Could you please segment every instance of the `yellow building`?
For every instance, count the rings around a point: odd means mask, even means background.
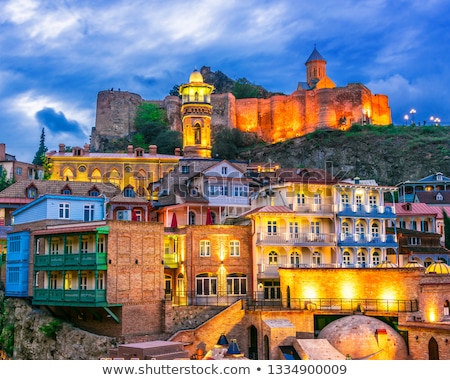
[[[152,145],[147,152],[142,148],[135,148],[130,145],[126,153],[92,153],[88,144],[83,147],[74,147],[68,153],[64,144],[60,144],[59,151],[53,151],[46,153],[51,167],[50,180],[78,181],[111,183],[117,186],[122,190],[127,187],[132,186],[136,195],[151,197],[151,184],[157,181],[170,172],[180,159],[179,150],[173,155],[157,154],[157,147]]]

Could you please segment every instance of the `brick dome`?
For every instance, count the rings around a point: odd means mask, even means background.
[[[407,349],[405,341],[397,331],[389,325],[376,318],[360,315],[353,315],[340,318],[332,322],[323,328],[319,334],[318,339],[327,339],[331,345],[344,355],[350,355],[351,358],[356,359],[383,360],[403,360],[407,359]]]

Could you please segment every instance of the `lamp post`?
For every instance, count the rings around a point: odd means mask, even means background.
[[[414,119],[414,115],[416,112],[416,110],[415,109],[411,109],[409,113],[411,114],[411,125],[415,125]]]
[[[409,116],[408,115],[404,115],[405,125],[409,124],[408,123]]]

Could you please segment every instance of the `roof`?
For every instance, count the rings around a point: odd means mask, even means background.
[[[307,60],[306,63],[313,61],[326,61],[323,57],[317,50],[315,46],[314,45],[314,49]]]
[[[264,206],[262,207],[256,208],[252,210],[251,210],[243,215],[241,216],[248,216],[253,214],[266,213],[287,213],[292,214],[295,212],[288,207],[284,206]]]
[[[435,190],[433,191],[416,191],[415,194],[416,199],[420,202],[428,204],[446,204],[450,205],[450,190]]]
[[[63,189],[69,187],[72,195],[83,196],[87,196],[92,189],[96,188],[100,194],[103,194],[108,197],[111,197],[116,194],[120,193],[120,189],[117,187],[109,183],[72,181],[34,180],[23,180],[17,182],[0,192],[0,199],[9,198],[22,198],[29,200],[26,190],[33,185],[36,188],[38,197],[45,194],[61,194]]]
[[[407,216],[428,215],[437,216],[437,210],[424,203],[408,202],[403,203],[398,203],[394,204],[390,203],[386,203],[385,206],[395,206],[395,211],[397,216]]]

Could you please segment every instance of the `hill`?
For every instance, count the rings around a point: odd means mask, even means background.
[[[380,185],[395,185],[403,181],[411,179],[417,180],[433,173],[441,172],[445,175],[450,175],[450,127],[438,126],[387,126],[387,127],[355,125],[347,131],[331,130],[323,129],[304,136],[279,143],[260,147],[240,153],[239,159],[266,162],[270,161],[280,163],[282,167],[301,167],[332,168],[333,174],[341,178],[351,178],[357,176],[363,179],[375,179]]]

